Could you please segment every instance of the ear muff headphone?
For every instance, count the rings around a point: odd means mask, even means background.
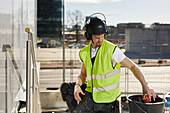
[[[102,33],[101,34],[105,33],[104,34],[104,37],[107,37],[108,35],[108,31],[106,29],[106,18],[104,14],[100,13],[94,13],[88,17],[90,18],[85,22],[84,29],[85,30],[84,35],[85,36],[87,40],[92,40],[92,32],[95,28],[92,27],[94,26],[92,21],[95,20],[97,20],[99,23],[100,24],[103,26],[98,26],[96,27],[101,27],[102,28],[101,31],[97,31]],[[105,20],[102,20],[96,17],[91,17],[97,14],[99,14],[103,16]]]
[[[87,40],[92,40],[92,36],[86,31],[85,31],[84,35]]]

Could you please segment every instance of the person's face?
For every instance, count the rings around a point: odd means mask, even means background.
[[[104,39],[104,34],[100,34],[102,35],[92,35],[92,39],[94,43],[93,42],[93,47],[96,47],[94,48],[99,47],[101,46]]]

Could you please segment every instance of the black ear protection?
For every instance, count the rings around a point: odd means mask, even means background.
[[[94,29],[92,24],[91,24],[93,20],[99,20],[100,24],[101,22],[103,26],[99,26],[97,27],[102,27],[101,31],[102,29],[102,33],[104,33],[104,37],[107,37],[108,35],[108,31],[106,29],[106,18],[104,14],[100,13],[93,13],[93,14],[89,16],[88,20],[85,22],[84,29],[85,30],[84,35],[85,36],[87,40],[92,40],[92,33],[91,33],[95,28]],[[103,16],[105,20],[102,20],[96,17],[91,17],[97,14],[99,14]]]
[[[84,35],[87,40],[92,40],[92,36],[86,31],[85,31]]]

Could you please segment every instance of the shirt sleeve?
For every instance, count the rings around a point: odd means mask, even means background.
[[[82,63],[84,63],[81,59],[79,55],[79,61]]]
[[[112,56],[112,61],[113,59],[116,63],[120,63],[122,60],[123,62],[123,60],[126,56],[125,55],[120,49],[116,47],[116,48]]]
[[[80,49],[79,52],[79,60],[82,64],[83,62],[80,56]]]

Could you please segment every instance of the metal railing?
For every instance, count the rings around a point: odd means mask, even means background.
[[[164,97],[167,92],[169,92],[170,88],[169,86],[170,84],[169,74],[170,72],[170,66],[153,66],[143,67],[139,65],[140,67],[140,68],[144,74],[145,78],[149,84],[155,91],[156,94],[158,95],[162,95]],[[127,96],[133,94],[142,94],[142,88],[140,83],[134,76],[132,72],[128,69],[124,67],[122,67],[121,70],[121,79],[120,79],[122,95],[123,94]]]
[[[25,30],[28,34],[28,40],[26,46],[27,50],[26,48],[26,91],[27,89],[26,96],[26,113],[39,113],[41,112],[41,108],[39,92],[39,78],[37,66],[35,55],[35,51],[33,37],[33,33],[29,30],[31,29],[27,28]]]
[[[18,67],[15,58],[14,60],[14,55],[12,50],[10,46],[11,45],[3,45],[3,46],[5,53],[5,58],[6,56],[5,61],[5,108],[4,112],[7,113],[15,113],[13,112],[17,111],[17,105],[18,103],[21,99],[21,95],[19,95],[19,93],[23,94],[26,90],[23,85],[23,82],[21,74]]]
[[[40,87],[41,89],[45,89],[48,87],[60,87],[62,83],[62,73],[62,66],[63,68],[62,61],[62,49],[60,48],[53,48],[55,49],[50,48],[50,51],[47,51],[47,49],[41,49],[37,50],[37,55],[38,55],[37,59],[41,62],[41,71],[40,73],[41,77],[40,82],[41,80]],[[169,76],[170,72],[170,59],[162,59],[162,64],[158,63],[160,59],[132,59],[135,63],[139,65],[140,68],[144,74],[145,77],[150,86],[155,90],[158,95],[163,95],[170,91],[170,80]],[[66,68],[65,73],[65,82],[73,82],[77,80],[77,76],[78,76],[80,72],[81,64],[79,60],[79,50],[81,49],[69,49],[69,48],[65,50],[66,52],[66,60],[65,64]],[[128,69],[124,67],[121,67],[121,77],[120,82],[122,94],[130,95],[131,94],[142,94],[142,88],[140,83],[134,76],[132,72]],[[145,64],[138,64],[139,60],[145,61]],[[48,72],[44,70],[49,69]]]

